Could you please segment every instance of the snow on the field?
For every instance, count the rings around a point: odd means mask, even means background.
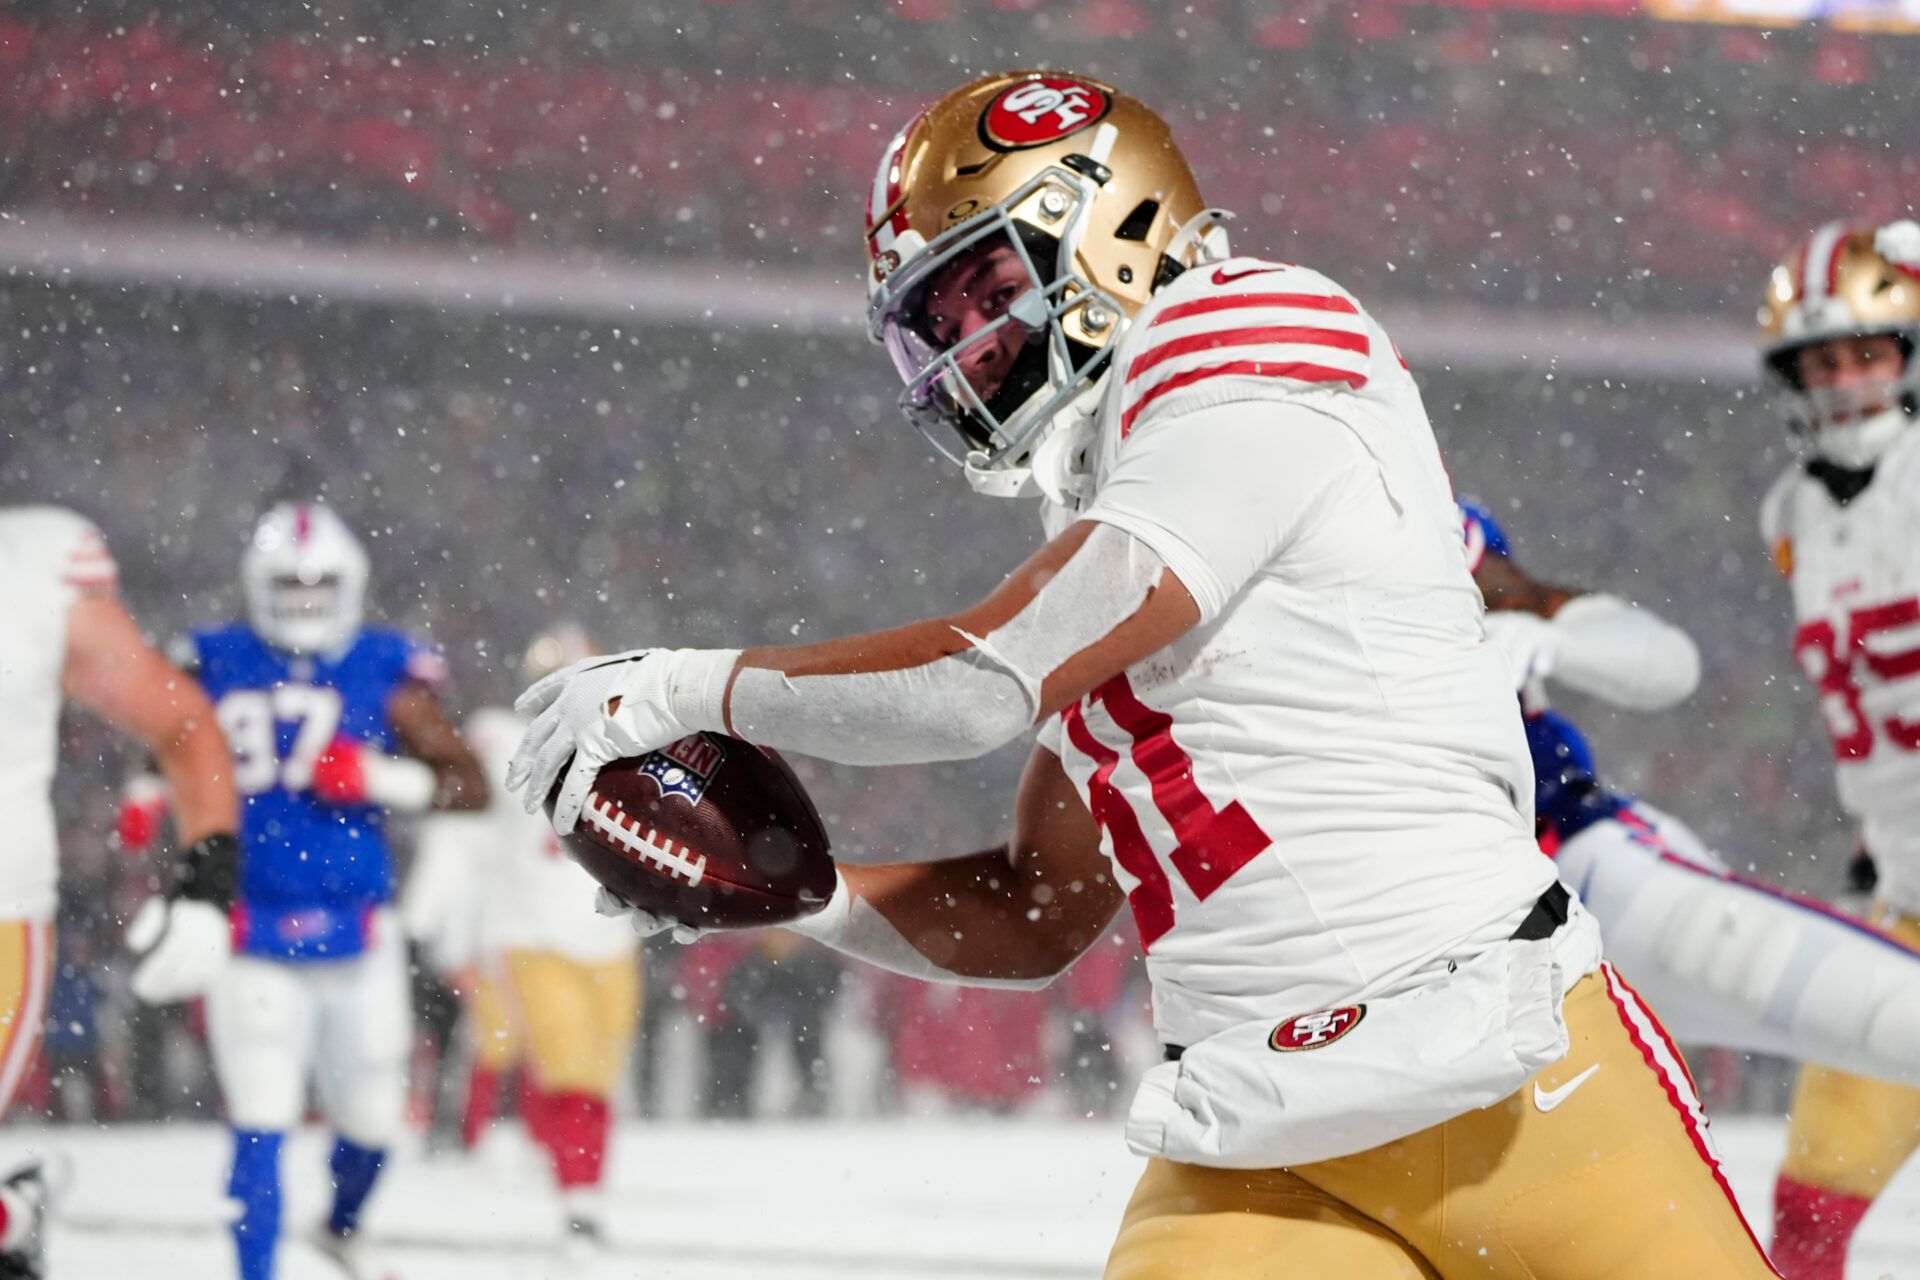
[[[559,1251],[558,1207],[531,1150],[512,1130],[496,1131],[477,1156],[399,1152],[368,1215],[371,1280],[720,1280],[922,1276],[951,1280],[1094,1278],[1140,1165],[1123,1147],[1117,1123],[1003,1120],[736,1125],[628,1124],[617,1137],[608,1193],[609,1250],[586,1264]],[[61,1279],[223,1280],[233,1274],[221,1195],[226,1155],[225,1132],[205,1125],[6,1131],[0,1138],[0,1158],[52,1150],[70,1159],[72,1180],[53,1231],[53,1275]],[[1908,1170],[1863,1224],[1849,1280],[1920,1277],[1920,1171]],[[1767,1222],[1769,1191],[1783,1140],[1778,1122],[1732,1118],[1716,1126],[1734,1188],[1757,1225]],[[288,1144],[288,1228],[296,1233],[319,1217],[324,1201],[324,1134],[307,1131]],[[338,1280],[319,1257],[294,1249],[287,1255],[280,1280]]]

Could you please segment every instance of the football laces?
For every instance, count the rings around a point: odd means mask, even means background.
[[[673,879],[684,879],[690,887],[696,887],[703,881],[707,857],[686,846],[676,847],[671,839],[661,836],[656,829],[641,822],[595,790],[588,795],[583,814],[589,825],[616,846],[631,853],[643,862],[666,872]]]

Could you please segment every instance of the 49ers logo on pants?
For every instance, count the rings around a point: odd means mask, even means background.
[[[1361,1023],[1367,1007],[1363,1004],[1303,1014],[1278,1024],[1269,1038],[1269,1046],[1277,1052],[1291,1052],[1319,1048],[1340,1039]]]
[[[1044,77],[1026,80],[1003,91],[989,105],[981,117],[980,130],[984,142],[998,150],[1016,150],[1047,144],[1074,134],[1103,118],[1111,106],[1105,90],[1068,77]]]

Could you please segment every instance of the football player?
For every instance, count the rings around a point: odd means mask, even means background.
[[[420,871],[445,887],[438,896],[452,897],[465,885],[478,890],[478,981],[467,1010],[476,1063],[500,1071],[512,1066],[516,1054],[528,1075],[519,1097],[529,1133],[547,1151],[564,1206],[568,1244],[583,1253],[601,1244],[599,1192],[609,1136],[611,1093],[632,1046],[641,1000],[636,938],[624,922],[594,912],[594,881],[564,853],[544,815],[529,814],[503,792],[485,813],[436,816],[421,832]],[[465,733],[493,782],[502,780],[527,721],[506,708],[480,708],[465,722]],[[535,680],[596,652],[579,628],[563,627],[536,638],[526,652],[526,671]],[[456,867],[460,875],[434,874],[434,868]]]
[[[57,760],[61,706],[67,698],[100,715],[144,744],[179,798],[178,833],[187,850],[143,932],[144,953],[131,981],[138,992],[166,992],[203,982],[217,972],[227,953],[226,932],[219,916],[232,895],[238,855],[238,805],[230,762],[206,696],[149,645],[117,596],[117,566],[98,530],[84,518],[54,506],[0,508],[0,596],[8,603],[0,619],[0,793],[10,820],[5,854],[0,856],[0,1117],[5,1115],[31,1063],[41,1035],[54,956],[53,929],[57,875],[57,835],[49,788]],[[0,1183],[0,1278],[42,1275],[39,1230],[45,1193],[31,1165]]]
[[[903,406],[986,493],[1042,495],[1047,543],[978,606],[878,633],[801,646],[637,651],[575,665],[522,695],[535,720],[508,778],[536,806],[557,781],[555,824],[572,829],[600,766],[708,730],[857,765],[978,756],[1042,726],[1018,793],[1008,845],[942,862],[843,868],[831,902],[799,927],[852,956],[929,980],[1039,986],[1069,966],[1126,903],[1137,921],[1167,1060],[1143,1079],[1126,1130],[1148,1162],[1107,1265],[1109,1277],[1762,1277],[1772,1273],[1727,1190],[1680,1058],[1636,995],[1599,957],[1598,930],[1532,843],[1532,770],[1503,657],[1483,637],[1481,600],[1464,563],[1455,504],[1417,388],[1386,334],[1348,292],[1306,267],[1226,254],[1222,235],[1165,123],[1140,103],[1084,76],[1032,72],[990,76],[950,94],[919,115],[887,148],[868,205],[870,325],[904,376]]]
[[[1764,366],[1804,456],[1790,465],[1765,497],[1760,523],[1776,564],[1789,580],[1797,623],[1792,652],[1815,687],[1834,753],[1839,796],[1880,874],[1871,921],[1909,945],[1920,946],[1920,433],[1911,428],[1920,394],[1920,222],[1902,221],[1878,228],[1823,227],[1772,272],[1763,313]],[[1792,1110],[1787,1156],[1776,1186],[1774,1254],[1783,1271],[1795,1280],[1839,1280],[1851,1235],[1869,1206],[1920,1142],[1920,1091],[1815,1066],[1802,1071]]]
[[[309,502],[272,507],[259,521],[240,566],[249,619],[191,633],[181,644],[180,661],[207,692],[232,754],[242,806],[243,867],[231,922],[235,954],[207,995],[208,1033],[235,1145],[229,1193],[238,1205],[233,1229],[242,1280],[272,1280],[280,1230],[279,1156],[285,1132],[300,1119],[311,1075],[337,1135],[330,1162],[335,1198],[316,1245],[351,1274],[353,1234],[402,1117],[411,1028],[405,948],[389,912],[395,871],[385,832],[386,813],[485,807],[489,791],[481,766],[456,733],[435,692],[445,677],[439,653],[406,634],[362,623],[369,560],[359,541],[330,508]]]
[[[1557,858],[1560,874],[1601,922],[1607,956],[1629,974],[1681,1040],[1796,1058],[1920,1085],[1920,952],[1819,902],[1736,875],[1679,819],[1604,784],[1583,734],[1545,701],[1547,677],[1626,708],[1656,711],[1690,696],[1700,671],[1697,650],[1685,633],[1651,613],[1607,594],[1572,590],[1538,581],[1515,565],[1506,534],[1485,507],[1462,503],[1469,562],[1488,602],[1488,633],[1510,654],[1522,696],[1536,780],[1535,810],[1542,848]]]

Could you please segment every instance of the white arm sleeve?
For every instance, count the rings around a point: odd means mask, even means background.
[[[1200,608],[1202,621],[1212,621],[1248,580],[1285,548],[1314,506],[1339,478],[1356,471],[1375,473],[1378,465],[1350,426],[1331,415],[1295,402],[1237,401],[1153,421],[1126,441],[1116,463],[1084,516],[1126,530],[1155,551],[1188,590]]]
[[[849,764],[886,765],[975,757],[1006,744],[1032,726],[1039,711],[1042,683],[1053,671],[1137,613],[1165,567],[1153,550],[1116,528],[1098,527],[1020,612],[985,636],[959,633],[969,648],[920,666],[887,671],[795,676],[764,668],[743,668],[733,682],[730,707],[733,732],[753,742]],[[673,712],[694,728],[721,728],[701,721],[712,716],[675,695]]]
[[[1660,710],[1690,697],[1700,681],[1700,660],[1696,645],[1685,632],[1651,612],[1604,593],[1578,596],[1560,608],[1550,621],[1553,635],[1550,675],[1571,687],[1631,710]]]

